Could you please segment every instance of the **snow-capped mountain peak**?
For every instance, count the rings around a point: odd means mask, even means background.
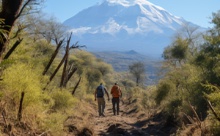
[[[116,4],[122,5],[126,7],[133,6],[137,4],[140,5],[148,5],[152,7],[156,7],[157,9],[164,10],[163,8],[155,5],[146,0],[106,0],[108,3],[113,5]]]
[[[133,5],[134,1],[135,0],[131,1],[133,0],[106,0],[108,3],[114,5],[114,4],[118,4],[122,5],[126,7],[128,7],[132,5]]]
[[[90,49],[96,49],[97,45],[99,50],[104,49],[111,49],[122,50],[129,47],[129,50],[134,50],[144,52],[143,47],[148,47],[148,49],[154,49],[154,48],[162,52],[163,47],[168,44],[169,39],[174,32],[179,28],[186,22],[183,18],[177,17],[168,12],[161,7],[153,4],[146,0],[106,0],[102,3],[95,5],[83,10],[74,16],[64,22],[63,24],[72,28],[68,31],[71,31],[78,40],[90,45]],[[152,54],[152,51],[146,50],[144,51]],[[134,44],[138,46],[133,47]],[[157,49],[159,47],[160,45],[160,49]]]

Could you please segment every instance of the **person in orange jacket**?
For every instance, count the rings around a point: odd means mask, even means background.
[[[122,93],[121,89],[118,85],[118,83],[115,83],[111,89],[112,98],[113,112],[115,116],[117,111],[117,115],[119,115],[119,108],[120,110],[119,105],[120,99],[118,98],[122,97]],[[117,107],[118,108],[115,107],[116,105]]]

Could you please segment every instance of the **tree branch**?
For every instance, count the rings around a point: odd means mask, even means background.
[[[220,116],[219,118],[216,112],[212,106],[210,101],[206,99],[207,102],[209,107],[214,115],[219,122],[220,120]]]

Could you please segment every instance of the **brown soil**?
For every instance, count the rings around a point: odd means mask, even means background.
[[[135,107],[135,100],[134,103],[120,103],[120,114],[115,116],[112,111],[112,106],[111,102],[107,102],[106,105],[105,113],[105,117],[99,117],[98,114],[93,117],[91,121],[94,122],[94,131],[93,131],[95,136],[151,136],[149,135],[158,136],[168,136],[175,133],[176,129],[176,128],[171,122],[169,123],[164,119],[162,114],[156,114],[153,116],[142,111],[138,111],[138,108]]]

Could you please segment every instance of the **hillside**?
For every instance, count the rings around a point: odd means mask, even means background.
[[[147,83],[149,84],[153,84],[158,81],[158,74],[161,63],[161,59],[151,57],[143,55],[133,50],[131,50],[126,52],[114,51],[110,51],[96,52],[92,52],[96,57],[101,59],[106,62],[106,63],[111,64],[115,71],[120,72],[128,72],[129,70],[129,65],[130,65],[135,62],[142,62],[145,64],[146,74],[148,79]]]

